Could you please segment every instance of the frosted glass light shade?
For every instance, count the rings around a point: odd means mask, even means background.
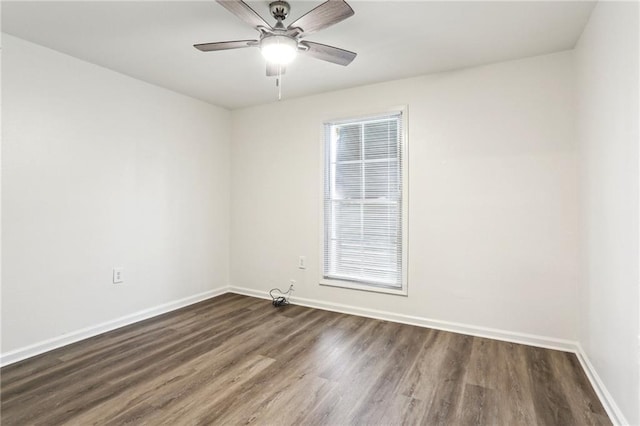
[[[286,36],[278,35],[274,35],[263,38],[260,44],[262,54],[266,61],[272,64],[281,65],[286,65],[292,62],[297,53],[297,41],[294,39]]]

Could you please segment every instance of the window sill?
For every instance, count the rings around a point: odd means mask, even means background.
[[[354,282],[329,279],[321,278],[319,284],[325,286],[344,288],[363,291],[403,296],[408,296],[406,283],[402,289],[380,287],[372,286],[374,285],[360,284]]]

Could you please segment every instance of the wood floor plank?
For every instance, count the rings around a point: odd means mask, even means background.
[[[377,379],[363,392],[364,396],[358,409],[351,417],[365,423],[374,424],[386,413],[388,403],[398,392],[398,387],[403,376],[407,365],[412,365],[419,353],[413,348],[419,347],[420,339],[423,335],[422,330],[416,327],[394,324],[396,326],[385,357],[386,362],[377,367]]]
[[[393,360],[391,352],[398,336],[396,335],[398,325],[384,321],[380,321],[375,333],[368,336],[363,336],[362,346],[356,346],[367,348],[360,352],[358,357],[352,358],[343,371],[343,375],[338,380],[335,392],[339,397],[337,401],[327,401],[317,408],[316,412],[310,414],[312,418],[324,417],[327,424],[351,424],[358,421],[358,415],[371,401],[369,392],[373,391],[381,373]],[[327,415],[327,404],[333,404],[332,408]]]
[[[386,400],[385,408],[384,412],[373,424],[388,425],[393,425],[414,426],[423,424],[424,420],[424,414],[428,408],[429,401],[424,401],[402,395],[403,394],[396,394]]]
[[[593,400],[597,400],[597,396],[591,386],[587,377],[575,355],[563,352],[555,351],[552,354],[554,359],[553,366],[556,377],[568,378],[565,380],[561,380],[560,383],[563,392],[566,396],[570,407],[574,417],[578,423],[586,426],[593,425],[599,426],[609,424],[609,419],[601,404],[593,404]]]
[[[465,379],[466,383],[479,386],[483,388],[497,390],[503,379],[504,365],[496,361],[501,359],[499,349],[503,343],[498,341],[482,338],[474,338]]]
[[[497,423],[497,409],[499,402],[497,398],[497,392],[493,389],[467,383],[464,387],[462,398],[457,415],[457,419],[456,424],[462,425],[477,426],[492,424]]]
[[[574,354],[566,353],[291,305],[275,309],[268,301],[234,294],[226,294],[7,366],[0,370],[0,422],[4,425],[43,424],[102,425],[145,424],[193,425],[198,424],[356,425],[365,424],[404,425],[611,425],[605,412]]]
[[[539,348],[535,348],[531,347],[526,353],[532,385],[532,394],[535,411],[539,424],[548,425],[579,424],[571,411],[566,395],[563,393],[561,383],[562,378],[557,375],[554,370],[552,364],[552,351]]]
[[[451,339],[457,337],[454,334],[432,329],[425,329],[426,333],[418,350],[418,355],[415,360],[413,365],[406,369],[405,374],[399,386],[399,392],[403,395],[416,399],[424,401],[430,401],[439,382],[439,378],[447,355],[447,348]]]
[[[219,407],[212,407],[204,414],[196,417],[196,421],[201,424],[210,424],[214,422],[222,424],[235,424],[247,422],[254,412],[258,412],[269,406],[290,386],[292,382],[296,383],[305,376],[304,368],[322,352],[322,347],[316,344],[323,335],[322,328],[314,327],[299,329],[288,337],[298,340],[296,345],[287,345],[280,341],[277,349],[272,346],[266,351],[258,350],[261,355],[275,359],[274,367],[257,375],[249,382],[239,390],[244,399],[239,399],[233,395],[226,395]],[[315,311],[312,319],[309,324],[319,323],[330,327],[338,318],[327,311]]]
[[[324,365],[319,374],[322,377],[334,381],[338,381],[350,375],[359,363],[366,355],[369,351],[369,348],[372,344],[380,335],[384,329],[385,323],[381,321],[367,321],[357,330],[355,330],[351,333],[352,339],[339,349],[341,353],[339,357],[335,359],[335,362]]]
[[[250,357],[244,362],[239,363],[236,368],[226,370],[218,374],[202,375],[196,383],[188,382],[181,385],[181,391],[178,398],[176,392],[164,394],[164,398],[155,398],[151,404],[158,409],[145,420],[152,424],[168,424],[193,423],[210,411],[212,407],[221,407],[223,411],[228,401],[227,397],[229,393],[234,394],[237,399],[241,389],[254,380],[255,376],[267,370],[276,360],[256,355]]]
[[[426,423],[434,425],[446,425],[455,424],[458,407],[462,399],[464,388],[463,383],[472,349],[473,337],[460,335],[454,338],[449,342],[445,359],[443,363],[440,376],[426,414]]]

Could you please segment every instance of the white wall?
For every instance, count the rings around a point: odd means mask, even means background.
[[[232,285],[262,291],[275,287],[286,288],[290,278],[298,280],[295,296],[299,297],[519,333],[574,340],[576,336],[579,232],[577,150],[574,138],[573,64],[571,51],[556,54],[340,91],[233,111],[233,129],[231,199],[231,271]],[[403,103],[409,106],[409,297],[404,297],[319,286],[321,143],[323,120],[379,111]],[[305,271],[297,269],[297,255],[306,255],[310,266]]]
[[[578,129],[583,169],[584,253],[585,273],[581,298],[580,341],[602,381],[629,423],[640,425],[640,345],[638,220],[640,212],[638,205],[639,190],[638,147],[639,87],[638,46],[638,2],[600,2],[593,11],[589,22],[576,48],[578,78]]]
[[[2,232],[2,349],[3,353],[146,309],[228,285],[230,115],[228,111],[136,80],[7,35],[3,35],[2,87]],[[124,266],[125,283],[117,286],[111,283],[112,266]]]

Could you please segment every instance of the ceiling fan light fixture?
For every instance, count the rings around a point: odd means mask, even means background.
[[[275,65],[286,65],[292,62],[296,56],[298,48],[298,44],[295,38],[283,35],[271,35],[263,38],[260,43],[260,48],[263,56],[266,60],[268,62]]]

